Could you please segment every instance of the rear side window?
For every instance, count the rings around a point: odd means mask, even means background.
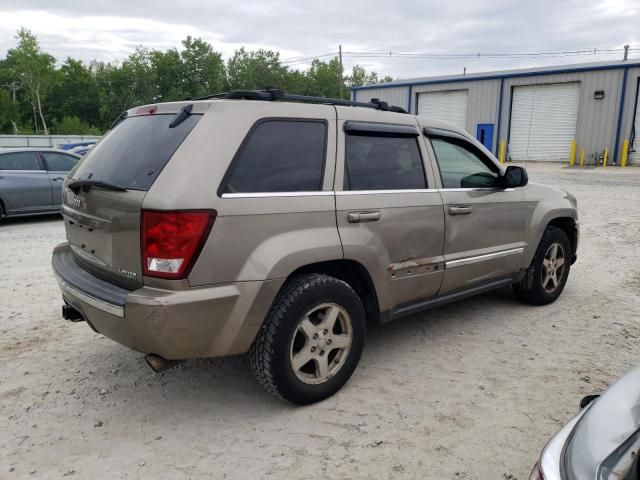
[[[12,153],[0,154],[0,170],[41,170],[37,157],[36,152],[18,152]]]
[[[223,189],[223,193],[256,193],[306,191],[318,191],[322,189],[324,163],[326,151],[327,127],[325,121],[289,120],[266,120],[257,124],[248,135],[235,158]]]
[[[425,172],[416,137],[406,137],[355,135],[346,135],[345,189],[352,190],[385,190],[408,189],[422,189],[426,188]]]
[[[61,153],[43,152],[42,151],[48,171],[61,171],[68,172],[75,166],[78,161],[79,160],[75,157]]]
[[[173,128],[168,127],[177,116],[161,114],[130,117],[125,119],[110,132],[84,157],[74,175],[74,179],[88,179],[104,181],[118,185],[128,189],[145,191],[149,189],[169,160],[200,119],[201,115],[191,115]]]

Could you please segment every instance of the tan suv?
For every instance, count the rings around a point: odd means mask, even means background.
[[[558,189],[528,184],[525,170],[511,165],[505,170],[477,140],[449,125],[411,115],[377,100],[363,103],[286,95],[277,90],[236,92],[192,101],[145,106],[129,110],[72,172],[63,187],[63,212],[68,242],[55,247],[52,264],[64,298],[63,315],[67,320],[85,321],[96,331],[143,353],[157,372],[177,360],[249,353],[251,367],[260,383],[272,394],[298,404],[312,403],[332,395],[348,381],[362,354],[367,322],[386,322],[459,299],[510,284],[525,302],[540,305],[554,301],[562,291],[574,260],[579,235],[575,197]]]

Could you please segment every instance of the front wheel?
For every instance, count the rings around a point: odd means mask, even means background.
[[[544,233],[531,265],[529,272],[521,282],[514,285],[514,290],[517,296],[524,302],[535,305],[545,305],[553,302],[560,296],[566,284],[570,270],[572,254],[570,242],[565,232],[557,227],[549,226]]]
[[[336,278],[320,274],[310,274],[297,277],[287,283],[276,299],[249,353],[250,364],[254,375],[265,389],[279,398],[298,404],[310,404],[324,399],[334,394],[347,382],[357,365],[363,349],[366,330],[365,312],[359,297],[348,284]]]

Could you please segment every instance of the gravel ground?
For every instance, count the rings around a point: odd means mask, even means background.
[[[251,376],[245,358],[196,360],[159,375],[152,373],[139,355],[91,331],[86,325],[67,323],[60,318],[60,297],[49,267],[51,249],[65,238],[59,217],[7,221],[0,225],[0,366],[0,478],[239,478],[362,478],[525,479],[547,439],[576,411],[580,397],[601,390],[629,368],[639,363],[640,311],[640,169],[575,171],[531,166],[531,180],[557,185],[572,192],[579,200],[582,235],[579,256],[563,295],[551,306],[535,308],[518,304],[508,288],[370,330],[361,364],[345,388],[332,398],[311,407],[297,408],[281,403],[263,392]]]

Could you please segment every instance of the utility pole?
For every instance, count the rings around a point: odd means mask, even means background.
[[[12,92],[12,97],[13,103],[16,103],[16,92],[22,88],[21,86],[16,83],[17,82],[13,80],[11,84],[4,84],[1,86],[6,87]]]
[[[340,99],[343,99],[343,93],[344,89],[343,80],[343,67],[342,52],[342,48],[340,44],[339,46],[339,58],[340,72],[339,87],[339,91]]]
[[[629,45],[625,45],[624,48],[624,56],[623,61],[627,61],[628,59],[628,54],[630,46]]]

